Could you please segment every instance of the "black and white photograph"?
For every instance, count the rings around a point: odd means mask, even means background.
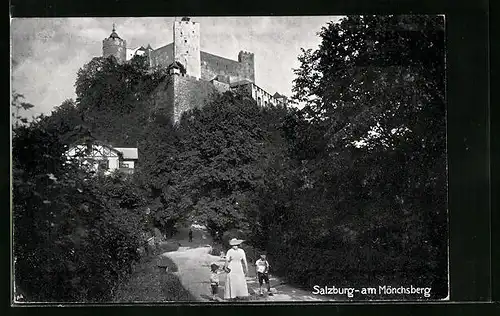
[[[316,304],[345,303],[450,301],[449,258],[445,15],[414,15],[209,16],[12,18],[10,38],[11,53],[12,283],[12,304],[107,304],[200,303],[208,305],[310,302]]]

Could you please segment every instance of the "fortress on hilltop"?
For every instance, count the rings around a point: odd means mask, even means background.
[[[208,53],[201,50],[200,45],[200,24],[185,16],[179,21],[175,21],[173,25],[173,42],[157,49],[153,49],[150,45],[133,48],[127,47],[126,41],[118,36],[114,27],[109,37],[103,40],[103,57],[114,56],[119,63],[129,62],[136,55],[147,57],[151,69],[163,68],[168,70],[169,78],[158,87],[154,93],[154,110],[164,110],[174,123],[178,122],[183,112],[196,107],[200,107],[211,98],[214,92],[224,92],[230,90],[238,89],[254,99],[259,106],[276,105],[287,105],[287,98],[279,93],[272,95],[255,84],[254,53],[239,51],[238,60],[233,60]]]

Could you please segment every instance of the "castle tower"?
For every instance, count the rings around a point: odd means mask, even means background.
[[[240,71],[242,76],[242,77],[247,78],[253,82],[255,83],[255,75],[254,58],[254,54],[249,52],[241,51],[240,51],[238,55],[238,61],[241,65]]]
[[[186,69],[186,74],[194,77],[198,79],[201,77],[201,66],[200,43],[200,27],[199,23],[193,22],[188,17],[184,17],[179,21],[175,21],[173,26],[174,52],[174,60],[181,63]]]
[[[121,63],[126,61],[126,41],[120,38],[116,32],[114,23],[112,32],[109,37],[103,40],[103,57],[108,58],[106,57],[113,56],[117,59],[117,61]]]

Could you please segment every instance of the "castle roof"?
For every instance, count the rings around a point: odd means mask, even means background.
[[[109,38],[116,39],[116,38],[121,39],[116,32],[115,28],[115,24],[113,24],[113,27],[112,32],[109,37]]]
[[[180,62],[176,61],[172,62],[168,67],[169,68],[174,68],[181,69],[185,67],[180,63]]]

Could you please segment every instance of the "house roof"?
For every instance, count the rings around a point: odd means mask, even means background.
[[[121,156],[122,154],[121,152],[110,146],[102,144],[92,143],[86,144],[80,144],[71,146],[67,151],[67,154],[72,155],[78,155],[84,153],[85,157],[89,155],[92,157],[99,156],[104,156],[113,157],[112,153],[117,156]],[[89,148],[91,152],[86,152]],[[88,145],[91,145],[90,149]],[[105,151],[108,150],[108,152]]]
[[[76,142],[70,146],[69,147],[68,151],[76,148],[80,146],[86,146],[86,144],[84,143],[90,144],[94,146],[100,146],[105,147],[118,154],[121,154],[124,159],[138,159],[138,150],[139,149],[130,147],[131,148],[118,147],[114,147],[109,144],[105,142],[100,141],[92,137],[87,138],[88,143],[84,140],[82,141]]]
[[[126,159],[138,159],[138,149],[136,148],[121,148],[115,147],[114,149],[122,153],[123,158]]]

